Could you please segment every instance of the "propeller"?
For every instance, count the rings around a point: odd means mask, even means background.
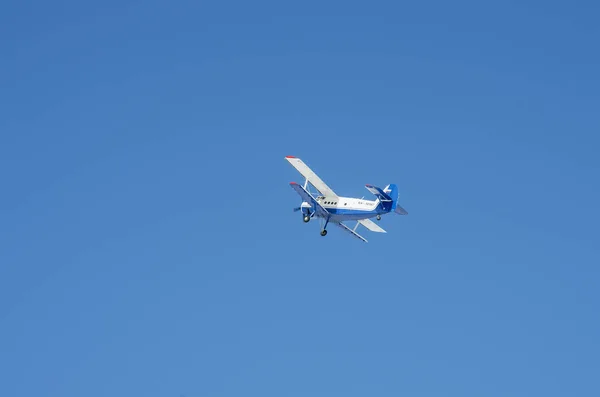
[[[296,212],[301,210],[301,207],[296,207],[298,208],[294,208],[293,211]]]

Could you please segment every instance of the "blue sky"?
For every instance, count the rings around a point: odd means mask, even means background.
[[[0,15],[0,362],[0,395],[13,396],[334,396],[597,396],[600,392],[599,193],[600,68],[598,6],[595,2],[476,1],[380,2],[180,2],[124,0],[88,4],[72,1],[6,2]],[[293,210],[300,202],[288,183],[302,179],[284,159],[287,154],[301,157],[339,194],[369,197],[363,184],[398,184],[401,202],[410,215],[383,217],[386,235],[369,234],[366,245],[334,228],[324,239],[315,223],[305,224]]]

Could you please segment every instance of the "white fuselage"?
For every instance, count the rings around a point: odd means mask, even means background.
[[[335,197],[319,196],[315,198],[319,204],[327,210],[332,220],[342,221],[347,220],[354,220],[370,218],[382,213],[379,200],[369,200],[347,197]],[[303,207],[310,206],[307,202],[303,203]]]
[[[325,196],[319,196],[315,199],[325,208],[329,210],[330,209],[338,209],[358,211],[372,211],[376,208],[379,203],[379,200],[369,200],[346,197],[337,197],[329,198]]]

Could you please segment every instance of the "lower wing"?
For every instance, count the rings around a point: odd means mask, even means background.
[[[397,205],[395,209],[395,213],[399,214],[400,215],[406,215],[409,213],[406,210],[399,205]]]
[[[351,229],[347,226],[344,224],[340,222],[332,222],[335,223],[335,224],[359,239],[365,242],[369,242],[366,239],[357,233],[356,234],[355,230]]]
[[[376,232],[382,233],[386,233],[386,231],[370,219],[362,219],[357,221],[371,231]]]

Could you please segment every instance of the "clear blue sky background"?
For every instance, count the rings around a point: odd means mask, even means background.
[[[47,1],[5,2],[0,13],[0,396],[187,396],[600,396],[600,252],[599,231],[600,31],[598,2],[554,1],[288,2]],[[304,224],[292,210],[300,201],[288,182],[302,180],[283,157],[292,154],[302,158],[342,195],[370,196],[363,184],[397,183],[408,217],[387,216],[381,222],[388,234],[365,233],[371,242],[364,244],[335,228],[323,239],[316,224]]]

